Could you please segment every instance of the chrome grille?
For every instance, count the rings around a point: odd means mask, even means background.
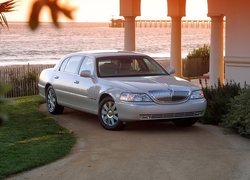
[[[174,91],[174,93],[172,97],[172,101],[181,101],[186,99],[189,95],[189,91]]]
[[[168,103],[182,101],[186,100],[189,96],[189,91],[185,91],[175,90],[175,91],[171,89],[167,89],[169,90],[157,90],[149,91],[149,95],[156,101],[160,103]]]
[[[177,118],[194,117],[199,117],[203,116],[204,112],[205,111],[198,111],[194,112],[188,112],[172,113],[156,114],[141,114],[140,117],[141,120],[145,120],[162,119],[173,119]]]

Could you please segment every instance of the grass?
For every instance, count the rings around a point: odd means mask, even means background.
[[[0,179],[5,177],[49,163],[58,159],[68,154],[75,142],[75,138],[70,131],[58,125],[53,119],[38,111],[38,107],[42,100],[39,96],[31,96],[29,97],[19,98],[11,100],[5,107],[1,107],[1,111],[2,111],[8,114],[8,119],[0,128]]]

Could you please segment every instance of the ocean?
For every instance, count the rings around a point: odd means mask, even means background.
[[[5,29],[0,29],[0,66],[23,64],[54,64],[64,55],[70,53],[79,51],[96,50],[123,50],[124,46],[124,28],[113,28],[109,27],[109,23],[62,23],[60,29],[55,29],[51,23],[43,23],[37,31],[31,31],[28,27],[26,23],[9,23],[9,30]],[[156,58],[163,58],[168,59],[170,56],[171,32],[170,27],[146,28],[138,28],[136,30],[136,51],[148,54]],[[195,48],[204,44],[210,44],[210,28],[182,28],[182,57],[185,58],[185,56]]]

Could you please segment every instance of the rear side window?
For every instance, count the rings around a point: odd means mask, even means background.
[[[65,68],[68,62],[69,58],[68,58],[64,60],[61,65],[59,71],[64,71]]]
[[[68,62],[65,68],[65,72],[71,73],[73,74],[77,74],[79,69],[80,64],[82,61],[82,56],[72,56],[68,61]]]

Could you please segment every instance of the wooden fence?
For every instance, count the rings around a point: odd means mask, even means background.
[[[27,64],[29,65],[10,66],[0,67],[0,81],[7,84],[11,85],[11,89],[7,94],[3,95],[8,98],[35,95],[39,94],[38,93],[38,79],[40,74],[43,69],[54,67],[54,65],[31,65]]]

